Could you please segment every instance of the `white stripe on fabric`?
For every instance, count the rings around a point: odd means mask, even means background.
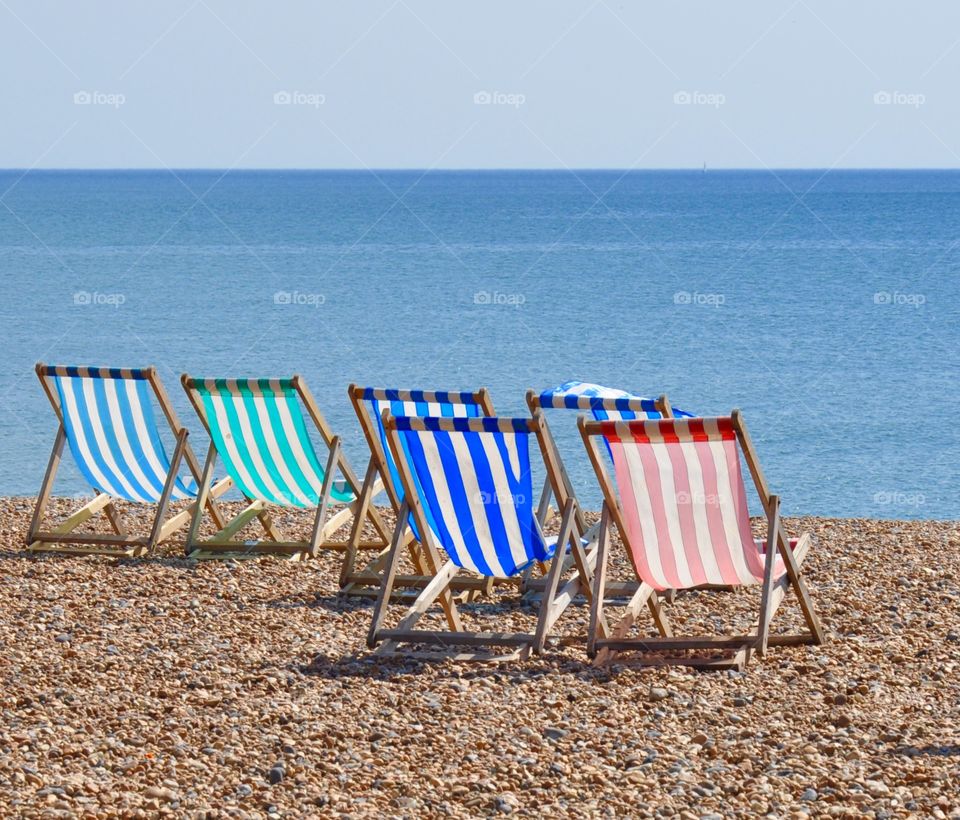
[[[659,468],[660,487],[668,532],[677,569],[677,573],[681,588],[687,588],[693,585],[693,579],[684,548],[679,509],[673,467],[668,450],[669,445],[655,443],[650,446]]]
[[[264,396],[258,392],[251,397],[259,422],[264,434],[264,438],[274,466],[286,485],[287,494],[293,497],[304,506],[310,506],[313,502],[303,494],[298,483],[288,468],[278,444]],[[245,404],[242,398],[237,400],[236,404]]]
[[[418,432],[417,436],[423,450],[425,459],[429,469],[429,476],[433,483],[433,490],[441,510],[433,510],[434,516],[439,517],[453,542],[462,566],[481,574],[485,574],[475,563],[466,546],[454,509],[443,465],[438,452],[435,436],[430,432]]]
[[[124,474],[116,460],[108,442],[104,421],[101,417],[97,406],[93,380],[84,377],[81,381],[83,394],[94,437],[101,457],[108,469],[112,471],[119,483],[117,489],[121,489],[121,495],[142,502],[148,502],[154,499],[137,491]]]
[[[150,433],[146,425],[136,384],[131,380],[119,380],[131,406],[131,413],[136,431],[151,468],[158,477],[165,481],[169,471],[169,463],[165,456],[154,448]],[[193,495],[183,493],[175,483],[172,498],[177,499],[193,498]]]
[[[277,408],[285,436],[298,465],[315,493],[318,499],[322,496],[323,488],[323,481],[319,476],[313,464],[304,450],[304,446],[311,446],[309,442],[302,442],[293,415],[294,409],[290,407],[290,402],[285,399],[277,402]]]
[[[519,436],[510,434],[504,435],[502,435],[509,460],[509,467],[513,480],[516,481],[520,479],[520,465]],[[503,461],[498,455],[497,461]]]
[[[449,437],[456,457],[460,476],[466,494],[468,509],[472,517],[472,522],[458,522],[462,533],[465,525],[470,526],[475,532],[483,555],[493,574],[503,578],[506,574],[494,547],[487,517],[487,507],[482,496],[472,455],[464,436],[456,433],[451,433]],[[443,479],[446,483],[446,474]]]
[[[497,503],[504,526],[514,565],[521,566],[529,560],[524,547],[524,540],[518,516],[517,505],[512,493],[511,484],[505,472],[505,466],[494,433],[480,433],[479,438],[488,461],[497,497]],[[512,454],[516,453],[516,435],[500,435],[505,440]],[[514,481],[518,477],[515,469],[513,475]]]
[[[722,576],[712,544],[705,504],[711,503],[707,496],[704,484],[703,471],[696,444],[689,440],[679,445],[687,470],[691,498],[689,499],[695,531],[696,545],[708,584],[709,583],[723,584]]]
[[[248,412],[242,397],[234,394],[231,398],[245,448],[262,483],[280,504],[287,506],[291,506],[290,498],[283,488],[278,486],[269,472],[263,455],[259,449]]]
[[[622,437],[626,441],[621,445],[629,473],[629,478],[635,499],[642,535],[642,548],[645,552],[648,565],[656,586],[666,589],[672,585],[666,578],[660,556],[660,543],[653,515],[653,510],[642,462],[639,453],[638,445],[630,440],[629,434],[624,433]]]
[[[254,481],[240,456],[226,410],[224,401],[215,388],[208,394],[227,453],[220,454],[230,459],[243,484],[254,498],[265,501],[273,501],[269,496],[261,491],[258,482]]]
[[[93,457],[82,425],[80,421],[82,412],[78,406],[77,398],[74,392],[74,379],[60,379],[60,385],[65,406],[63,409],[64,415],[71,419],[74,432],[74,442],[84,462],[85,467],[94,475],[100,488],[111,495],[120,498],[125,497],[101,471]]]
[[[720,507],[725,535],[737,576],[743,584],[755,584],[757,580],[746,565],[743,546],[738,523],[738,514],[733,504],[732,478],[728,469],[725,442],[718,440],[708,442],[717,473]]]
[[[152,477],[148,477],[141,462],[134,454],[124,424],[118,397],[118,379],[105,379],[104,390],[115,438],[125,462],[142,488],[150,494],[150,500],[155,501],[159,499],[161,491],[156,490],[153,483],[158,477],[162,485],[166,478],[167,470],[160,478],[160,473],[151,463],[148,468],[152,471]],[[139,398],[139,391],[134,390],[138,400],[130,403],[131,416],[135,420],[143,416],[143,412]],[[148,461],[152,450],[151,443],[148,436],[146,440],[141,439],[141,444]]]

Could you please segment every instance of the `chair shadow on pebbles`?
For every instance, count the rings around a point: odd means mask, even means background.
[[[921,747],[913,746],[899,746],[892,750],[893,754],[909,757],[960,757],[960,745],[954,744],[946,745],[929,745]]]
[[[32,552],[26,549],[15,551],[0,551],[0,563],[12,560],[18,561],[27,560],[33,562],[72,564],[79,567],[88,566],[100,562],[106,566],[149,569],[160,567],[192,572],[198,568],[198,562],[180,555],[152,555],[135,557],[130,556],[93,555],[83,557],[80,564],[77,557],[69,554],[59,554],[55,552]]]
[[[372,609],[375,601],[371,598],[349,597],[343,595],[314,593],[313,598],[307,598],[301,595],[285,595],[270,601],[265,605],[271,609],[291,610],[296,609],[316,609],[330,612],[345,613]]]
[[[287,668],[305,676],[323,679],[356,678],[389,681],[413,674],[426,673],[436,677],[468,681],[489,680],[508,685],[533,682],[542,677],[569,674],[583,680],[608,681],[612,676],[611,670],[595,668],[585,655],[582,659],[565,655],[532,657],[520,665],[513,663],[491,664],[465,664],[454,661],[438,662],[417,657],[381,656],[359,651],[340,656],[320,652],[307,663],[289,663]]]

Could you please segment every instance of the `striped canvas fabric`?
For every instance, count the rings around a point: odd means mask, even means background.
[[[56,375],[52,367],[49,372],[56,386],[69,448],[82,474],[93,487],[115,498],[147,503],[159,501],[170,470],[170,463],[159,434],[152,406],[150,385],[143,370],[126,371],[126,378],[117,369],[86,368],[67,368],[67,375]],[[186,483],[178,476],[171,498],[182,499],[194,497],[196,492],[195,482]]]
[[[194,382],[192,386],[200,398],[212,439],[229,475],[247,497],[278,505],[301,508],[317,506],[323,491],[324,470],[312,446],[302,414],[296,390],[290,379],[207,379]],[[353,502],[354,495],[345,481],[336,481],[330,497],[341,502]]]
[[[656,589],[683,589],[705,584],[730,585],[754,584],[762,580],[764,569],[763,547],[752,536],[735,430],[730,418],[605,422],[600,426],[613,460],[616,483],[629,539],[632,559],[638,576]],[[784,573],[779,557],[775,566],[775,578]]]
[[[515,575],[531,562],[549,560],[552,553],[537,524],[533,507],[527,420],[517,418],[515,429],[507,432],[498,429],[505,419],[484,418],[486,430],[481,432],[459,429],[452,431],[411,429],[410,418],[398,417],[396,421],[399,436],[433,530],[442,548],[456,565],[482,575],[505,578]],[[436,419],[427,418],[422,421],[429,428]]]
[[[658,409],[655,400],[638,396],[622,390],[580,381],[568,381],[556,387],[543,391],[539,398],[542,406],[548,408],[579,409],[583,399],[597,399],[589,409],[596,420],[630,420],[638,418],[657,419],[663,417]],[[674,407],[673,412],[676,417],[692,417],[692,414],[678,408]],[[624,400],[613,408],[604,406],[604,399]],[[629,406],[631,401],[641,403],[642,414]]]
[[[484,415],[483,410],[476,402],[472,393],[436,391],[428,394],[424,391],[402,391],[395,390],[377,391],[373,388],[368,388],[364,391],[363,398],[376,422],[378,432],[390,474],[390,480],[402,503],[403,491],[397,467],[387,442],[382,419],[383,410],[388,409],[393,416],[477,417]],[[411,517],[411,524],[416,538],[420,539]],[[378,398],[378,394],[383,394],[387,398]]]

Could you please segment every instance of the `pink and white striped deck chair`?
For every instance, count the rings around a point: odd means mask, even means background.
[[[604,496],[588,649],[601,665],[623,650],[660,653],[681,650],[714,650],[709,656],[641,658],[641,662],[672,663],[712,668],[743,668],[753,650],[763,655],[768,645],[823,643],[824,635],[799,568],[811,547],[809,534],[789,540],[780,517],[778,496],[770,494],[741,415],[735,409],[730,417],[616,421],[579,421],[579,428]],[[664,589],[688,589],[706,585],[740,586],[762,585],[759,618],[748,635],[675,638],[656,595]],[[621,621],[602,637],[595,626],[602,622],[611,520],[616,525],[640,584]],[[769,624],[790,587],[796,591],[809,632],[797,635],[769,635]],[[765,541],[756,541],[752,535],[740,459],[741,450],[769,522]],[[651,609],[661,637],[632,639],[627,637],[645,603]],[[609,476],[596,439],[604,438],[613,461],[613,479]],[[716,650],[734,650],[733,654],[715,655]]]

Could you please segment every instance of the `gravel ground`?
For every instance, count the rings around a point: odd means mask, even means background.
[[[741,673],[697,673],[674,669],[591,669],[577,644],[521,664],[494,666],[370,659],[364,644],[372,603],[337,600],[337,556],[299,564],[269,558],[230,563],[186,561],[175,541],[144,561],[28,556],[20,550],[33,503],[28,499],[0,500],[0,682],[0,814],[27,816],[481,816],[485,815],[748,816],[960,817],[960,524],[945,522],[789,519],[789,531],[812,530],[816,544],[804,569],[831,641],[823,647],[775,648]],[[746,624],[759,600],[755,589],[741,592],[699,592],[681,596],[669,609],[677,632]],[[499,600],[476,605],[468,620],[494,614],[509,629],[531,618],[530,610]],[[792,596],[783,603],[776,630],[800,624]],[[561,631],[572,635],[586,623],[583,606],[566,613]],[[308,517],[286,517],[287,530],[306,532]]]

